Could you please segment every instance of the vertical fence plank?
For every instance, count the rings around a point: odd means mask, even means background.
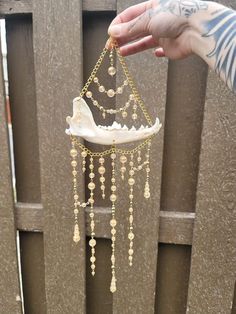
[[[17,201],[23,203],[41,203],[39,160],[38,134],[36,110],[36,99],[32,32],[32,15],[24,15],[22,16],[10,16],[6,18],[7,59],[8,63],[9,92],[13,129],[14,154],[16,179]],[[21,263],[24,299],[24,304],[26,313],[38,313],[42,314],[46,313],[45,296],[44,271],[43,236],[41,232],[36,234],[25,232],[20,232]],[[40,278],[38,281],[35,277]]]
[[[44,238],[45,260],[45,277],[47,308],[48,313],[85,313],[85,246],[84,227],[84,214],[80,214],[81,240],[78,246],[72,242],[73,229],[73,218],[72,185],[69,153],[70,145],[70,140],[65,134],[66,123],[65,118],[72,110],[72,99],[78,95],[82,80],[82,56],[81,1],[74,0],[70,1],[45,0],[41,1],[35,0],[33,4],[33,30],[35,61],[37,107],[39,126],[39,138],[42,202],[44,209]],[[82,177],[79,183],[83,195]]]
[[[8,139],[7,122],[5,107],[5,96],[2,64],[2,60],[1,58],[0,67],[0,144],[1,149],[0,168],[0,213],[0,250],[1,254],[0,273],[0,289],[1,293],[0,300],[0,313],[22,313],[21,308],[19,282],[17,260],[15,226],[14,215],[13,196],[10,165],[10,155]]]
[[[235,97],[216,76],[215,74],[211,72],[208,79],[206,109],[203,128],[202,142],[196,212],[196,221],[194,231],[193,245],[187,313],[192,314],[231,314],[236,271],[236,242],[235,238],[236,230],[236,214],[235,210],[236,198],[235,190],[236,182],[236,126]]]
[[[160,194],[163,142],[163,128],[153,140],[151,151],[151,171],[150,178],[151,198],[147,200],[143,198],[143,191],[145,179],[143,173],[137,174],[136,181],[134,188],[134,259],[132,268],[129,266],[128,257],[128,249],[129,245],[128,234],[128,197],[129,193],[126,185],[119,181],[119,192],[117,202],[117,219],[119,226],[119,230],[117,227],[116,257],[117,273],[117,291],[113,297],[113,313],[135,313],[139,314],[144,313],[148,314],[154,313],[155,309],[156,273],[158,240]],[[166,84],[167,64],[166,60],[156,60],[149,50],[148,52],[143,53],[126,59],[131,74],[136,82],[137,88],[147,107],[149,113],[153,121],[158,115],[162,123],[164,122],[166,94]],[[117,0],[117,7],[118,13],[138,1],[129,1]],[[118,103],[124,103],[128,99],[123,95]],[[139,113],[139,117],[143,116]]]
[[[168,72],[167,98],[165,122],[164,150],[162,176],[161,203],[161,210],[167,211],[190,212],[195,211],[196,194],[202,126],[205,97],[207,73],[208,69],[205,63],[199,58],[194,56],[184,60],[173,61],[169,61]],[[191,246],[185,246],[177,247],[173,245],[162,246],[159,255],[160,266],[158,267],[157,286],[156,312],[160,314],[164,313],[173,314],[183,313],[186,309],[187,305],[188,283],[190,267]],[[164,261],[171,259],[176,267],[169,267],[170,274],[167,276],[165,269],[171,262],[164,263]],[[181,273],[178,268],[178,262],[182,267],[186,271]],[[174,279],[182,273],[182,280]]]

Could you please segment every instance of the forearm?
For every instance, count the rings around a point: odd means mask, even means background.
[[[191,44],[193,51],[205,60],[208,64],[226,83],[230,89],[236,92],[236,12],[219,4],[212,2],[206,2],[208,6],[207,10],[193,14],[189,20],[191,32]]]

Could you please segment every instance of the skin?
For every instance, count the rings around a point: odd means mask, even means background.
[[[151,0],[130,7],[119,14],[112,22],[108,30],[108,34],[115,39],[120,47],[120,51],[123,56],[134,54],[150,48],[155,48],[154,53],[156,57],[167,57],[173,59],[181,59],[193,54],[197,54],[206,61],[211,68],[215,70],[218,74],[226,83],[230,89],[236,92],[236,35],[236,12],[217,3],[213,2],[194,0]],[[110,43],[109,41],[106,46],[109,47]]]

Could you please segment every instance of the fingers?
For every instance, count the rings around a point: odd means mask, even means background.
[[[135,18],[147,10],[150,6],[150,1],[146,1],[146,2],[141,3],[130,7],[125,10],[115,17],[115,18],[111,23],[109,28],[113,25],[127,22],[134,19]],[[108,32],[109,34],[109,30],[108,28]]]
[[[154,53],[156,57],[165,57],[165,53],[163,49],[164,48],[157,48]]]
[[[150,20],[150,16],[149,11],[145,11],[145,12],[134,19],[128,22],[123,23],[114,25],[109,28],[109,33],[112,38],[116,39],[117,42],[119,46],[121,46],[131,42],[137,39],[143,38],[145,36],[150,35],[148,27]]]
[[[150,48],[153,48],[158,46],[158,41],[157,41],[151,36],[147,36],[137,41],[127,45],[122,46],[120,49],[122,56],[126,56],[130,55],[146,50]]]

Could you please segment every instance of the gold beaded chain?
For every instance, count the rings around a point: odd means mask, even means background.
[[[112,277],[111,281],[110,290],[113,294],[117,289],[117,281],[115,267],[116,269],[116,258],[115,256],[117,224],[116,215],[116,204],[118,196],[117,189],[117,180],[116,165],[120,165],[120,173],[122,181],[127,177],[129,196],[129,226],[127,232],[127,236],[129,243],[127,248],[128,254],[129,265],[133,266],[134,250],[134,227],[133,223],[134,217],[134,197],[135,177],[138,172],[144,170],[146,173],[146,178],[144,186],[144,198],[149,199],[150,197],[149,175],[150,171],[150,164],[149,160],[152,136],[144,140],[135,147],[131,149],[124,149],[114,145],[107,149],[94,152],[81,143],[76,136],[71,135],[71,148],[70,152],[71,160],[72,172],[74,212],[74,232],[73,239],[76,244],[80,241],[79,214],[86,206],[90,206],[89,212],[91,237],[89,244],[91,251],[91,255],[90,259],[91,265],[91,273],[94,277],[96,268],[95,263],[96,233],[94,203],[95,205],[94,193],[96,186],[95,181],[96,169],[99,175],[100,187],[102,199],[105,199],[110,190],[109,198],[111,202],[111,217],[110,221],[111,233],[111,247],[112,251],[111,258],[111,273]],[[116,75],[116,69],[114,66],[114,51],[117,56],[125,76],[125,79],[121,86],[117,87],[116,90],[108,89],[101,85],[96,75],[109,49],[104,48],[87,81],[80,93],[81,98],[85,96],[91,99],[93,105],[100,110],[105,118],[107,113],[112,114],[121,113],[124,119],[127,114],[126,110],[133,101],[133,110],[132,119],[137,119],[137,106],[138,104],[148,124],[152,126],[152,121],[142,100],[135,86],[134,80],[130,74],[124,59],[120,54],[118,46],[116,42],[112,40],[110,54],[109,52],[110,64],[108,70],[108,74],[112,76]],[[100,105],[88,89],[92,81],[96,84],[100,93],[104,93],[109,97],[117,96],[123,92],[124,87],[129,86],[132,93],[124,106],[117,109],[108,109]],[[89,197],[87,201],[79,202],[79,190],[77,177],[79,173],[78,170],[78,161],[79,155],[82,159],[81,172],[84,173],[88,169],[89,182],[87,186],[89,193]],[[105,176],[106,170],[105,163],[106,158],[110,159],[112,172],[110,189],[105,188],[106,177]],[[98,168],[95,167],[95,158],[98,162]],[[142,152],[146,149],[146,153]]]

